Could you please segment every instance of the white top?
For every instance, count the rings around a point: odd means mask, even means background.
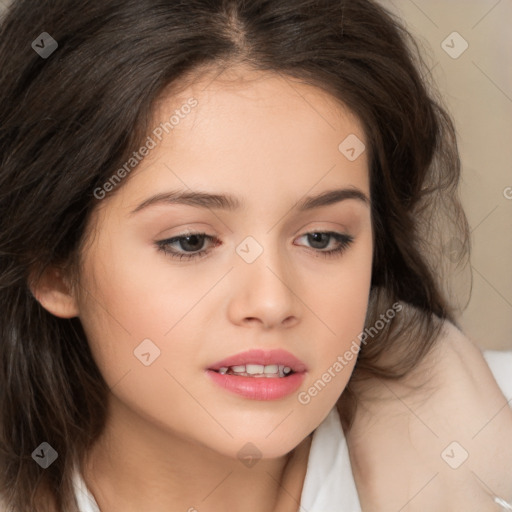
[[[362,512],[351,467],[347,445],[338,413],[335,406],[314,432],[308,460],[307,469],[301,497],[300,510],[306,510],[310,512],[330,512],[343,510],[345,512]],[[512,351],[492,351],[486,350],[483,354],[500,388],[512,407]],[[101,512],[96,502],[78,472],[74,473],[74,483],[80,512]],[[501,510],[512,510],[512,505],[495,496],[494,502],[501,506]]]

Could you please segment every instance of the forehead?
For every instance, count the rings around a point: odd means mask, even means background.
[[[167,120],[193,98],[198,101],[198,106],[185,115],[172,130],[176,138],[185,133],[187,128],[193,128],[197,134],[216,123],[224,125],[228,123],[237,128],[243,128],[242,133],[249,133],[251,129],[265,127],[265,133],[271,134],[278,130],[284,139],[287,134],[310,136],[313,132],[320,137],[325,134],[347,130],[357,135],[361,140],[365,139],[364,131],[359,120],[344,103],[322,89],[282,73],[256,70],[241,65],[218,72],[209,72],[190,76],[166,91],[155,103],[153,125]],[[206,122],[208,126],[198,126]]]
[[[118,195],[124,209],[130,211],[148,196],[171,189],[231,192],[245,202],[256,196],[260,207],[264,203],[296,201],[306,194],[341,186],[353,186],[369,193],[366,151],[351,162],[339,148],[347,138],[354,137],[366,146],[365,134],[359,120],[344,104],[321,89],[282,74],[256,71],[245,68],[233,68],[220,73],[204,74],[179,88],[168,89],[155,104],[149,134],[155,141],[155,146],[134,169]]]

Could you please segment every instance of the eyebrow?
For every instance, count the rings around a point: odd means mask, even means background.
[[[242,203],[237,197],[230,194],[215,194],[197,191],[187,191],[175,190],[154,195],[145,200],[129,213],[131,215],[158,204],[182,204],[211,209],[221,209],[231,211],[235,211],[242,208]],[[357,200],[370,208],[370,199],[364,192],[356,188],[342,188],[340,189],[328,190],[313,196],[308,196],[298,201],[294,206],[297,211],[302,212],[325,206],[331,205],[345,200],[352,199]]]

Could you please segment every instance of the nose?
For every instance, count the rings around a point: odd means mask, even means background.
[[[263,252],[254,262],[250,263],[240,260],[233,274],[233,283],[228,312],[231,322],[241,326],[248,326],[259,323],[265,330],[274,327],[291,327],[299,322],[303,304],[297,291],[297,280],[293,273],[293,269],[287,263],[283,254],[279,254],[279,249],[265,248]]]

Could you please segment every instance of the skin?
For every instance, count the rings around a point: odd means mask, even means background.
[[[377,378],[352,386],[361,403],[350,431],[346,435],[355,482],[363,511],[396,512],[444,512],[463,511],[495,512],[502,510],[491,499],[496,495],[512,504],[512,410],[496,382],[478,346],[462,332],[449,322],[444,322],[443,329],[433,349],[409,375],[397,381],[387,382]],[[454,452],[446,449],[454,442],[458,444]],[[451,455],[453,467],[446,462]],[[468,459],[463,459],[464,450]]]
[[[298,402],[297,394],[308,389],[349,348],[364,326],[370,287],[373,245],[370,207],[352,198],[302,213],[293,210],[297,200],[336,188],[357,188],[370,197],[367,152],[350,162],[337,146],[352,133],[366,144],[365,134],[357,118],[324,91],[275,74],[233,68],[214,79],[206,77],[178,93],[161,98],[155,110],[153,127],[166,120],[192,96],[199,104],[152,150],[114,193],[101,200],[88,227],[79,287],[71,288],[66,278],[54,272],[36,293],[42,305],[58,317],[79,316],[100,371],[111,388],[107,429],[85,463],[84,478],[103,512],[149,510],[153,512],[243,510],[258,512],[298,510],[312,432],[326,417],[347,384],[356,360],[352,359],[307,406]],[[204,369],[218,360],[252,348],[285,348],[309,367],[299,391],[275,401],[252,400],[226,392],[208,379]],[[189,205],[158,204],[130,216],[130,212],[152,195],[175,189],[234,194],[243,203],[240,211],[201,208]],[[155,242],[184,234],[189,229],[219,238],[219,246],[207,240],[197,250],[210,247],[210,254],[196,260],[176,260],[156,249]],[[324,239],[322,248],[305,234],[328,231],[354,236],[352,244],[336,257],[323,257],[321,252],[338,247],[336,239]],[[147,337],[160,349],[160,356],[149,366],[144,366],[132,352]],[[250,235],[264,250],[250,265],[235,250]],[[249,441],[259,449],[262,458],[250,469],[240,462],[237,453]],[[182,254],[188,248],[176,243],[171,247]]]

